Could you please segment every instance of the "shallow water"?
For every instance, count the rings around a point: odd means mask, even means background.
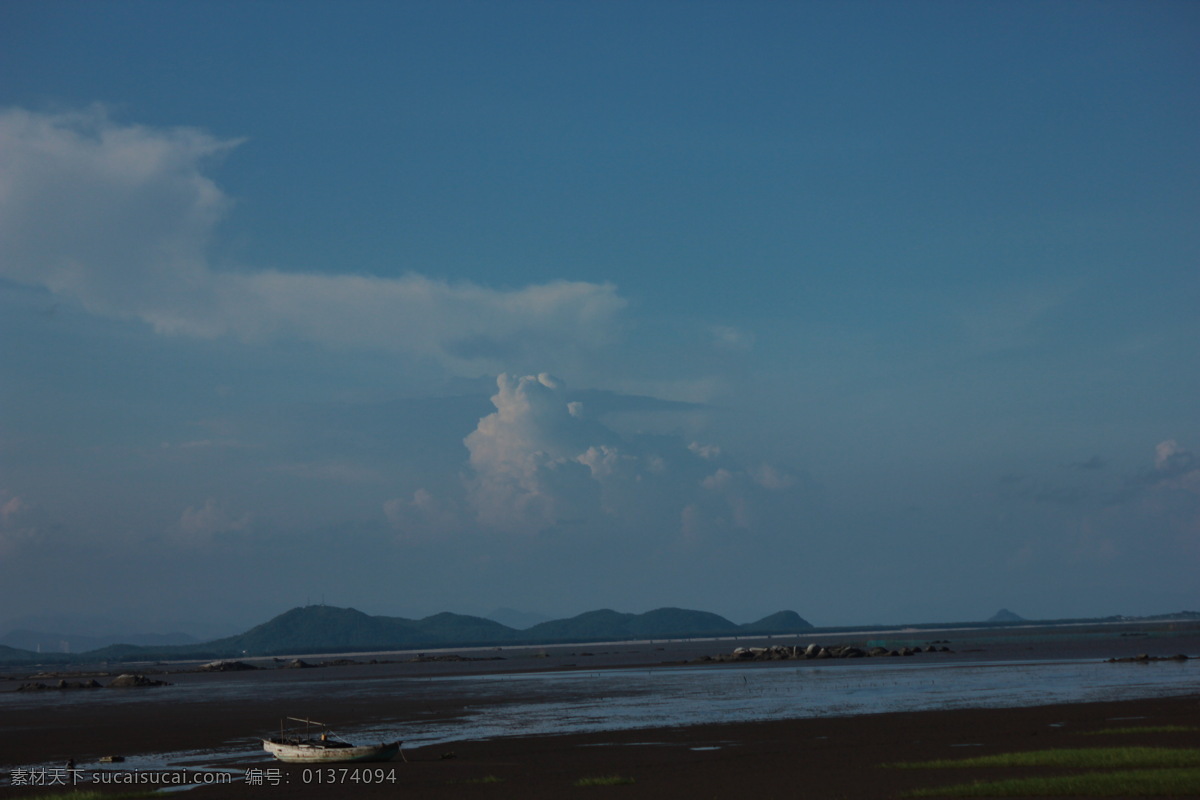
[[[474,740],[516,735],[560,734],[698,724],[975,707],[1011,707],[1169,695],[1200,691],[1200,661],[1118,664],[1091,661],[1009,662],[940,665],[869,662],[823,666],[785,662],[770,665],[639,669],[586,672],[478,676],[430,681],[424,685],[443,697],[461,692],[466,700],[473,694],[519,697],[519,701],[468,706],[461,718],[433,723],[396,720],[362,729],[368,740],[391,731],[413,746],[465,739]]]

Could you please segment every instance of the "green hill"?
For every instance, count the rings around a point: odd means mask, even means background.
[[[36,652],[4,645],[0,645],[0,664],[11,665],[42,663],[50,663],[65,660],[68,656],[61,654],[41,654]]]
[[[732,635],[740,632],[738,625],[718,615],[708,612],[687,610],[676,608],[660,608],[638,615],[630,620],[628,627],[631,635],[636,638],[656,638],[720,635]]]
[[[635,615],[613,611],[609,608],[581,614],[571,618],[540,623],[525,631],[526,638],[532,641],[566,641],[570,640],[589,641],[629,638],[628,621]]]
[[[443,612],[414,622],[401,620],[415,627],[429,644],[445,644],[451,646],[457,646],[475,644],[493,644],[513,641],[518,638],[524,638],[519,632],[502,624],[486,618]]]
[[[332,652],[355,650],[384,649],[407,645],[420,639],[420,633],[410,621],[395,618],[373,617],[355,609],[326,606],[310,606],[292,609],[240,635],[208,643],[213,647],[234,653],[270,655],[321,651]]]
[[[755,622],[742,625],[741,629],[746,632],[753,633],[780,634],[801,632],[813,629],[813,626],[793,611],[781,611],[763,618]]]

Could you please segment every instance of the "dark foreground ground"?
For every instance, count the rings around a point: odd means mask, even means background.
[[[698,798],[893,798],[909,788],[973,780],[979,771],[934,774],[884,767],[887,763],[1051,747],[1086,746],[1097,738],[1082,733],[1112,725],[1112,717],[1144,717],[1138,724],[1194,724],[1200,720],[1200,696],[1182,700],[1048,707],[1031,709],[930,712],[771,722],[473,744],[456,748],[452,761],[430,760],[439,754],[417,752],[405,776],[410,793],[423,797],[546,797],[607,795],[625,798],[693,797]],[[635,782],[609,787],[575,787],[579,778],[608,775],[628,777]],[[1156,735],[1156,744],[1200,747],[1200,734]],[[495,775],[502,783],[468,783]]]
[[[201,787],[176,796],[197,800],[276,798],[520,798],[605,797],[636,798],[894,798],[913,788],[959,783],[990,775],[974,770],[899,770],[886,764],[1050,748],[1132,744],[1200,748],[1200,694],[1183,697],[1007,709],[937,711],[658,729],[555,737],[509,738],[406,751],[407,761],[350,768],[346,773],[256,762],[245,765],[257,769],[277,769],[278,785],[246,783]],[[238,716],[237,710],[207,707],[203,715],[186,721],[196,738],[221,736],[224,716]],[[1167,725],[1188,727],[1186,731],[1092,736],[1087,732],[1116,727]],[[611,786],[576,787],[581,778],[617,775],[629,782]],[[35,797],[52,793],[49,788],[7,788],[0,790],[4,797]],[[361,782],[365,770],[395,778],[371,785]],[[83,748],[97,734],[81,729],[69,734]],[[998,778],[1021,775],[1009,769]]]

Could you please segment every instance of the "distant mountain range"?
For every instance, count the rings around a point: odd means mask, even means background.
[[[98,649],[110,645],[121,643],[152,647],[194,644],[198,641],[195,637],[182,633],[154,634],[138,634],[127,636],[93,636],[19,629],[11,631],[0,638],[0,644],[8,647],[44,653],[79,653]]]
[[[258,656],[313,653],[366,652],[405,649],[607,641],[629,639],[659,639],[703,636],[798,633],[814,627],[793,611],[783,611],[743,626],[712,613],[667,607],[637,615],[607,610],[589,612],[567,619],[542,622],[522,631],[489,619],[445,612],[418,620],[397,617],[371,616],[355,609],[318,605],[295,608],[241,634],[203,643],[170,644],[166,643],[115,644],[86,651],[86,659],[119,661]],[[82,654],[40,653],[0,646],[0,663],[25,663],[72,660]],[[26,641],[36,633],[20,632]]]
[[[522,631],[491,619],[445,612],[421,619],[368,615],[352,608],[312,605],[292,609],[243,633],[202,643],[171,643],[155,639],[141,644],[121,643],[86,651],[81,647],[73,653],[41,652],[0,644],[0,665],[53,664],[76,662],[218,659],[267,656],[515,645],[540,645],[646,639],[673,639],[716,636],[791,635],[818,630],[793,611],[782,611],[741,626],[713,613],[675,608],[662,608],[640,614],[622,613],[607,609],[588,612],[567,619],[544,621]],[[902,626],[838,627],[841,632],[895,628],[931,630],[968,625],[1000,627],[1029,622],[1003,609],[986,622],[932,623]],[[1187,611],[1155,616],[1049,620],[1035,621],[1039,625],[1200,620],[1200,613]],[[52,643],[56,635],[19,631],[4,637],[18,641],[25,637],[49,636]]]

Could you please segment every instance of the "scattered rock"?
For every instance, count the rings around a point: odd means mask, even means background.
[[[108,688],[123,688],[167,686],[172,684],[167,682],[151,679],[143,675],[127,674],[122,674],[115,678],[108,684]]]
[[[419,654],[415,657],[408,660],[412,663],[441,662],[462,662],[485,661],[504,660],[503,657],[496,656],[486,657],[468,657],[457,654],[445,654],[433,655]],[[540,653],[537,657],[542,657]]]
[[[218,660],[202,665],[199,669],[200,671],[209,672],[245,671],[258,669],[259,668],[241,661],[222,660]]]
[[[713,656],[703,656],[693,660],[693,663],[737,661],[838,659],[909,656],[921,653],[952,652],[947,646],[939,648],[932,645],[912,647],[906,646],[896,650],[879,645],[875,645],[865,649],[857,646],[849,645],[836,645],[827,647],[816,643],[812,643],[805,646],[787,646],[777,645],[769,647],[751,646],[740,646],[728,654]]]

